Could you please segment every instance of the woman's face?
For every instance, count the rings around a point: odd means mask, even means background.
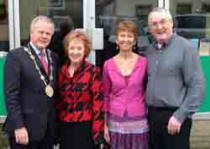
[[[127,51],[131,50],[132,52],[133,48],[133,47],[135,43],[135,37],[133,33],[128,31],[120,31],[118,34],[116,42],[119,47],[120,50],[123,51]]]
[[[84,59],[85,53],[85,49],[84,42],[82,40],[78,39],[74,39],[71,41],[70,42],[68,46],[68,57],[71,63],[75,64],[79,64]]]

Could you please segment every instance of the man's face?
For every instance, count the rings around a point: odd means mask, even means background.
[[[42,21],[38,21],[34,26],[31,31],[30,36],[30,41],[36,46],[41,49],[45,49],[49,44],[54,31],[54,26],[52,24]]]
[[[155,39],[157,42],[162,43],[167,42],[170,38],[172,34],[173,30],[173,24],[172,20],[169,19],[166,14],[160,12],[156,12],[149,18],[148,22],[150,30],[150,31],[152,35]]]

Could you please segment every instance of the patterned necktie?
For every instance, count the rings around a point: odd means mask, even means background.
[[[48,74],[48,65],[45,58],[44,50],[41,50],[40,54],[41,54],[40,60],[45,70],[46,74]]]

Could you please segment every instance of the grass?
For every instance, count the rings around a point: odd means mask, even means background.
[[[0,123],[0,149],[7,149],[8,147],[8,141],[7,137],[3,134],[2,129],[2,123]]]

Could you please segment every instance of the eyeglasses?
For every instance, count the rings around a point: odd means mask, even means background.
[[[159,25],[162,26],[166,25],[170,20],[168,19],[163,19],[158,22],[153,22],[148,25],[151,27],[158,27]]]

